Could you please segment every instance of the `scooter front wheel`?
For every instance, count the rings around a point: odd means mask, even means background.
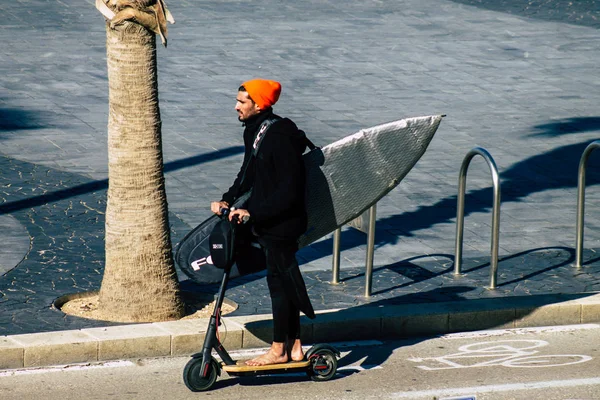
[[[336,373],[337,369],[337,358],[335,353],[328,349],[321,349],[312,354],[309,359],[311,364],[307,373],[310,378],[314,381],[326,381],[332,379]]]
[[[217,379],[219,366],[216,360],[213,357],[207,366],[208,370],[205,377],[201,370],[203,361],[203,357],[199,357],[197,358],[192,358],[185,366],[183,374],[184,384],[192,391],[197,392],[209,390],[213,386]]]

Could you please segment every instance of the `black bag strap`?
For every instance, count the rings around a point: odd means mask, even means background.
[[[255,136],[253,144],[253,155],[255,158],[258,153],[261,144],[269,128],[277,121],[282,118],[277,118],[271,117],[262,122]]]
[[[258,153],[261,144],[265,137],[267,132],[272,125],[276,122],[282,118],[278,117],[271,117],[262,122],[254,138],[253,145],[252,157],[256,157]],[[300,130],[304,137],[307,146],[311,151],[317,149],[318,147],[314,145],[312,141],[308,138],[303,130]],[[240,183],[240,187],[244,181],[248,167],[252,161],[250,158],[245,166]]]
[[[256,156],[259,150],[261,144],[270,126],[281,118],[269,118],[264,121],[260,126],[256,136],[255,136],[253,144],[253,155]],[[305,139],[306,145],[311,151],[317,149],[318,147],[314,145],[314,143],[308,138],[303,130],[299,130]]]
[[[268,118],[262,122],[254,138],[252,155],[245,165],[240,182],[240,187],[241,187],[245,179],[247,171],[249,166],[252,161],[252,157],[256,157],[261,144],[265,136],[267,131],[273,123],[279,120],[280,118],[271,117],[273,118]]]

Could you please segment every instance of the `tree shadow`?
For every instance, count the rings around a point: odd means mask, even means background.
[[[7,214],[30,208],[35,207],[78,196],[94,192],[105,190],[108,188],[108,179],[103,179],[89,182],[77,185],[64,189],[49,192],[41,195],[28,197],[24,199],[11,201],[0,204],[0,215]],[[233,146],[227,148],[166,163],[164,166],[165,173],[192,166],[197,165],[243,153],[243,146]]]
[[[529,137],[554,137],[569,134],[573,134],[600,130],[600,117],[573,117],[534,126],[534,128],[538,132],[531,133]]]
[[[553,21],[596,28],[600,28],[600,9],[596,1],[567,1],[555,0],[533,1],[524,2],[519,0],[451,0],[454,2],[478,7],[479,8],[511,14],[523,17],[548,21]]]
[[[8,131],[41,129],[46,127],[41,122],[39,116],[40,112],[29,111],[18,109],[5,108],[0,110],[0,138],[2,137],[2,133]]]
[[[17,131],[24,130],[37,130],[47,128],[47,124],[43,123],[45,119],[45,114],[49,114],[51,113],[40,111],[32,111],[15,108],[0,108],[0,140],[7,138],[10,134],[14,135]]]

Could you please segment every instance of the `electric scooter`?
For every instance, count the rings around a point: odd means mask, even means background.
[[[213,312],[211,316],[203,345],[202,351],[191,356],[192,358],[186,365],[183,372],[184,383],[192,391],[197,392],[210,390],[223,370],[232,376],[248,376],[267,375],[281,373],[305,372],[314,381],[326,381],[331,379],[335,376],[337,369],[337,360],[340,356],[340,352],[332,346],[327,344],[317,344],[306,351],[304,361],[291,361],[286,363],[261,366],[249,366],[233,360],[220,341],[218,334],[219,320],[231,269],[234,263],[234,256],[235,230],[238,223],[235,219],[227,225],[229,209],[222,209],[221,214],[223,218],[221,230],[226,232],[215,233],[216,227],[210,238],[210,251],[213,265],[224,268],[224,272]],[[217,361],[212,355],[213,348],[223,361]]]

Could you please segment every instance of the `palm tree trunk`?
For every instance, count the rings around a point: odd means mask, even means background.
[[[109,183],[106,214],[106,264],[99,296],[99,308],[113,315],[115,321],[128,322],[140,322],[161,321],[180,318],[184,311],[173,261],[163,169],[160,114],[158,96],[156,41],[154,33],[135,23],[125,22],[113,28],[107,25],[107,57],[109,89],[108,155],[109,159]]]

